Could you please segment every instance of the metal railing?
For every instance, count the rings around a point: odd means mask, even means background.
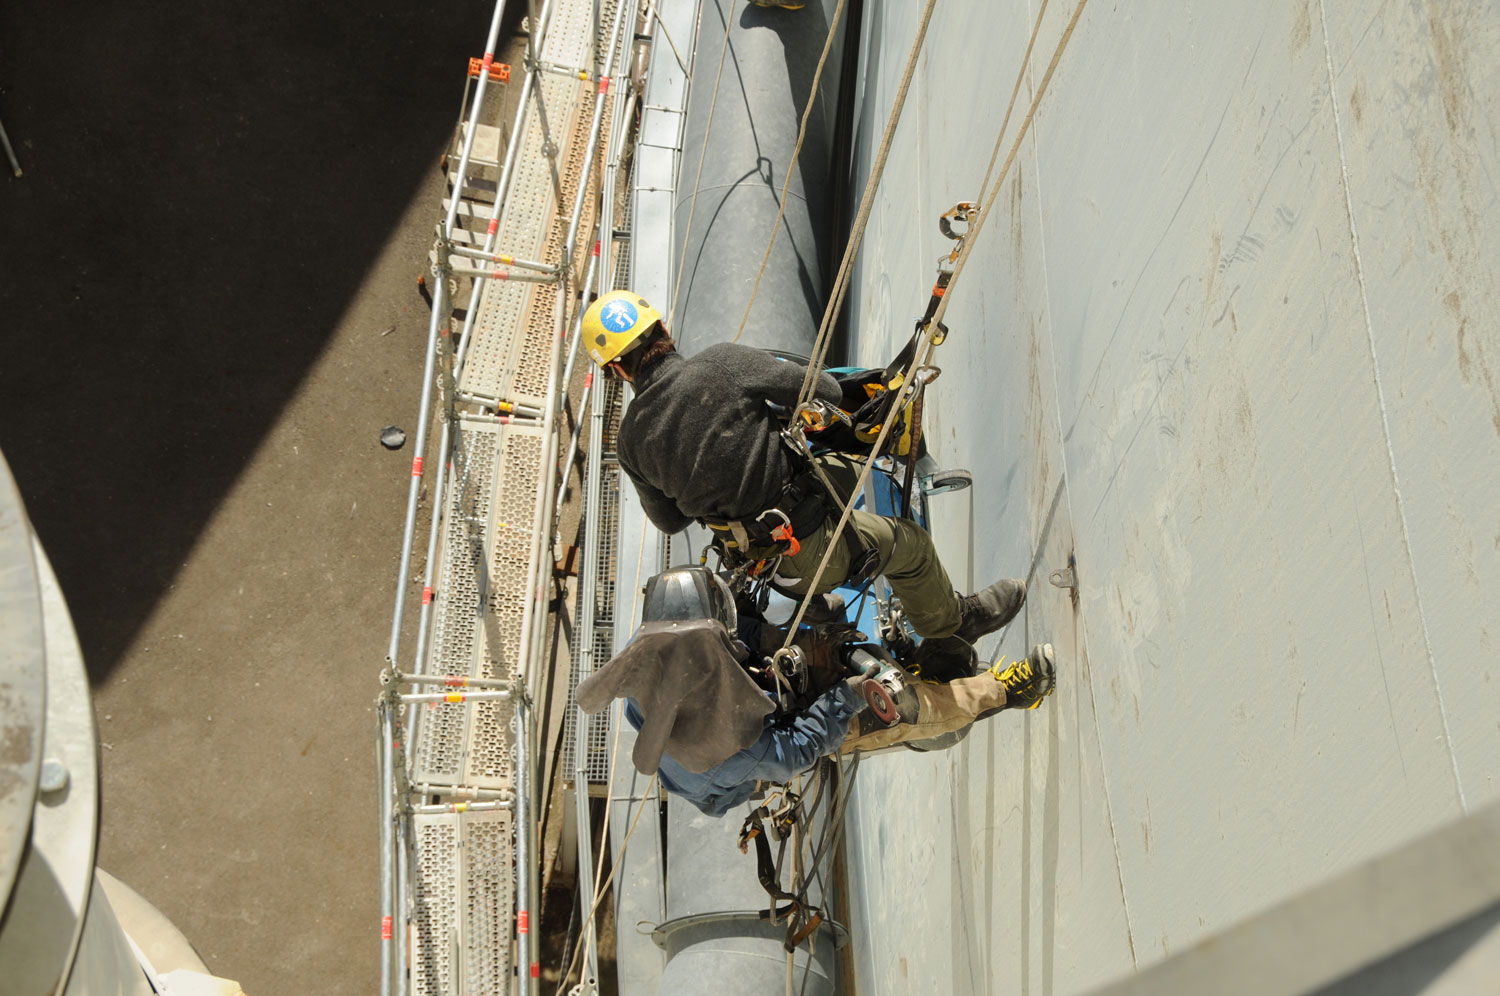
[[[535,991],[539,965],[530,929],[539,879],[533,778],[537,735],[531,712],[544,679],[550,562],[558,511],[558,421],[577,349],[577,325],[590,288],[608,272],[610,229],[606,223],[585,271],[576,258],[594,224],[609,219],[617,150],[606,166],[607,183],[590,187],[612,97],[616,136],[624,131],[623,94],[610,86],[637,15],[634,3],[550,0],[532,8],[522,91],[497,179],[476,177],[490,168],[475,156],[493,80],[505,81],[493,60],[506,3],[495,4],[482,60],[472,67],[456,130],[461,148],[448,173],[449,192],[432,251],[434,284],[421,399],[388,648],[377,705],[382,996],[411,992]],[[536,286],[525,306],[535,312],[551,294],[551,329],[543,398],[507,396],[501,384],[459,384],[491,289],[503,283]],[[518,522],[496,521],[501,459],[525,459],[500,450],[513,437],[535,445],[535,482],[523,495],[532,507],[525,580],[511,628],[520,630],[516,641],[498,639],[498,591],[514,578],[494,576],[500,529],[513,538]],[[554,127],[566,127],[569,114],[546,106],[544,77],[565,83],[568,76],[587,82],[594,98],[586,133],[576,128],[564,150],[554,138]],[[430,484],[425,561],[410,658],[400,656],[408,619],[407,578],[413,571],[424,484]],[[549,211],[508,201],[523,155],[530,154],[545,171],[553,197]],[[457,728],[457,762],[433,781],[432,765],[417,765],[430,743]],[[451,890],[470,887],[467,908],[416,908],[433,883]],[[548,48],[549,32],[588,30],[587,53],[575,60]],[[542,251],[497,245],[508,212],[528,214],[514,219]],[[437,587],[439,566],[455,558],[468,585]],[[472,282],[455,344],[454,300],[464,279]],[[460,218],[484,220],[484,199],[492,185],[494,197],[483,235],[460,226]],[[438,464],[429,475],[423,462],[431,429],[436,428]],[[541,238],[566,216],[561,243],[545,250]],[[481,739],[479,724],[504,735]]]

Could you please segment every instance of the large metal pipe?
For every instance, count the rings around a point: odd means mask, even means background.
[[[684,259],[681,274],[674,274],[672,333],[682,351],[690,354],[733,336],[739,327],[778,214],[780,198],[814,74],[827,34],[832,4],[814,3],[796,13],[735,2],[723,70],[714,84],[732,0],[703,0],[674,211],[672,260]],[[785,208],[773,253],[762,277],[741,343],[802,355],[809,354],[824,307],[826,246],[831,218],[829,161],[840,61],[830,57],[796,167],[792,167]]]
[[[724,46],[731,0],[703,0],[674,211],[673,262],[684,259],[674,295],[672,333],[686,354],[732,338],[740,325],[780,209],[781,194],[834,5],[815,3],[796,13],[737,2],[727,36],[728,51],[716,91],[714,73]],[[746,911],[767,907],[769,899],[757,880],[754,861],[737,853],[737,818],[709,819],[681,800],[669,799],[666,855],[667,919],[654,933],[667,958],[659,992],[665,996],[712,991],[726,994],[780,992],[786,983],[785,925],[773,925]],[[842,59],[835,54],[826,67],[796,167],[792,166],[779,232],[739,342],[797,355],[810,355],[824,306],[826,243],[831,222],[829,154]],[[825,924],[812,947],[805,942],[793,953],[794,992],[812,996],[834,992],[835,929]],[[809,901],[823,901],[815,888]]]

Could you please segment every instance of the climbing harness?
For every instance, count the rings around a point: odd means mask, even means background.
[[[841,508],[844,503],[801,437],[783,431],[783,438],[791,449],[793,459],[803,466],[784,488],[777,504],[750,517],[735,520],[706,516],[698,520],[710,530],[713,540],[710,546],[718,551],[721,564],[732,570],[743,567],[751,579],[771,578],[782,556],[796,556],[802,550],[802,541],[812,535],[828,520],[833,509]],[[872,578],[879,559],[877,550],[866,544],[852,528],[838,537],[849,549],[851,569],[848,581],[856,586]],[[707,547],[700,556],[699,563],[706,563]]]
[[[751,811],[742,823],[738,843],[741,854],[747,853],[750,842],[755,842],[758,880],[770,899],[769,908],[760,911],[760,918],[775,923],[788,919],[788,928],[783,944],[785,950],[790,953],[822,924],[826,912],[820,907],[807,903],[804,895],[783,889],[780,882],[780,868],[785,856],[787,841],[802,822],[802,796],[788,789],[773,792],[767,802]],[[769,838],[774,835],[778,843],[776,858],[772,859]]]

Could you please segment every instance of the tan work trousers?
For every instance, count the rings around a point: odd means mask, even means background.
[[[931,536],[912,520],[879,516],[865,511],[854,511],[846,528],[853,528],[866,546],[878,550],[876,572],[885,576],[917,633],[924,638],[950,636],[960,624],[960,601],[936,553]],[[833,537],[839,516],[833,513],[811,536],[799,537],[802,549],[794,556],[783,556],[771,578],[776,586],[789,594],[803,595]],[[857,483],[862,463],[841,454],[826,454],[818,461],[845,502]],[[815,591],[822,594],[846,582],[851,568],[850,544],[841,536]]]
[[[944,684],[913,683],[908,686],[915,690],[919,705],[917,722],[899,723],[889,728],[877,729],[861,734],[859,721],[852,722],[840,750],[845,753],[857,750],[872,750],[908,741],[923,740],[957,730],[992,712],[1005,707],[1006,697],[1004,686],[992,673],[985,672],[973,677],[960,679]]]

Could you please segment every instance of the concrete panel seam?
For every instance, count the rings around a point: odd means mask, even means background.
[[[1134,929],[1129,902],[1123,879],[1123,867],[1110,788],[1111,781],[1103,750],[1097,703],[1090,667],[1088,687],[1095,742],[1104,789],[1103,794],[1127,935],[1126,939],[1133,967],[1139,967],[1134,940]],[[1053,382],[1053,410],[1058,435],[1061,467],[1057,496],[1066,498],[1070,533],[1075,520],[1070,491],[1066,486],[1069,476],[1067,440],[1062,424],[1061,391],[1058,381],[1058,361],[1049,305],[1045,318],[1045,330]],[[1046,219],[1042,210],[1041,173],[1038,150],[1042,128],[1039,120],[1032,137],[1032,167],[1037,196],[1033,198],[1037,217],[1038,237],[1044,300],[1050,303],[1050,274],[1047,261]],[[1088,623],[1080,610],[1076,621],[1078,637],[1083,649],[1083,658],[1088,659]],[[1054,498],[1053,513],[1058,504]],[[1048,530],[1052,515],[1049,511]],[[1037,557],[1042,546],[1039,541]]]
[[[1374,336],[1368,296],[1353,207],[1343,129],[1335,89],[1335,72],[1332,60],[1325,0],[1319,0],[1320,20],[1328,78],[1329,98],[1340,162],[1340,178],[1349,225],[1352,253],[1364,322],[1393,491],[1401,524],[1402,542],[1413,586],[1422,638],[1437,699],[1460,808],[1467,814],[1469,809],[1457,760],[1449,717],[1433,653],[1419,581],[1411,548],[1410,533],[1391,434],[1390,423]]]

